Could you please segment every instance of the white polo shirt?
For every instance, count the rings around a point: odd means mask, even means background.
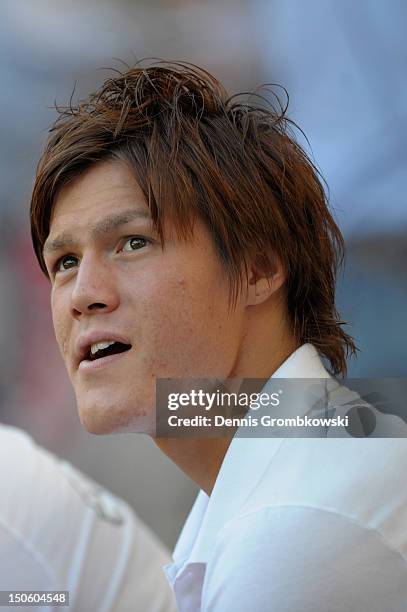
[[[174,563],[166,567],[167,576],[173,587],[180,612],[406,612],[407,606],[407,440],[403,438],[240,438],[235,436],[227,452],[211,495],[200,493],[184,527],[174,552]],[[298,348],[272,377],[299,378],[329,378],[314,347],[308,344]],[[397,435],[406,435],[405,422],[391,417],[393,425],[399,428]],[[304,415],[310,407],[304,406]]]
[[[162,567],[170,559],[165,549],[125,502],[112,495],[67,463],[59,460],[50,453],[36,445],[28,435],[17,429],[0,425],[0,590],[68,590],[70,595],[70,607],[34,607],[39,611],[67,610],[81,612],[167,612],[177,610]],[[13,606],[10,610],[23,612],[27,607]]]

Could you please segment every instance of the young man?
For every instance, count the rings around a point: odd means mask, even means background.
[[[406,489],[395,475],[406,450],[403,440],[345,440],[207,437],[158,437],[154,428],[157,379],[239,378],[303,378],[330,379],[320,359],[325,358],[334,374],[346,373],[346,354],[356,351],[352,340],[343,330],[335,306],[335,272],[342,253],[343,239],[330,213],[317,172],[293,138],[283,112],[230,98],[212,75],[189,65],[160,64],[146,68],[138,66],[109,81],[86,101],[61,111],[39,165],[31,206],[33,244],[39,263],[51,282],[52,313],[57,340],[75,391],[81,422],[92,433],[135,431],[150,433],[160,448],[203,489],[185,526],[167,573],[181,611],[300,610],[404,610],[407,601],[405,521],[400,518],[405,507]],[[310,409],[304,395],[303,415]]]

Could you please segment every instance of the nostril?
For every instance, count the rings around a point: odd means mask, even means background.
[[[94,304],[90,304],[87,308],[89,309],[87,310],[92,310],[96,309],[105,308],[107,307],[106,304],[100,303],[92,303]]]

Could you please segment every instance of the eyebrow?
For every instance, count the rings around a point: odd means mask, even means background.
[[[128,210],[118,214],[109,215],[92,226],[90,230],[90,234],[93,239],[99,237],[99,236],[108,234],[122,226],[132,221],[142,219],[151,221],[151,217],[148,211],[133,209]],[[74,236],[74,235],[68,232],[63,232],[51,240],[47,239],[44,244],[43,253],[50,253],[73,246],[77,241]]]

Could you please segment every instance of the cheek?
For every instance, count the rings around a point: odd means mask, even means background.
[[[68,318],[61,299],[56,298],[54,294],[51,294],[51,309],[53,325],[56,338],[58,345],[64,358],[67,353],[68,332],[67,325]]]
[[[229,367],[229,363],[233,362],[233,358],[239,327],[237,320],[228,310],[228,296],[227,287],[216,290],[216,285],[211,284],[205,276],[191,278],[186,275],[175,275],[149,285],[149,289],[140,285],[139,312],[144,313],[143,322],[140,326],[142,354],[144,365],[153,375],[163,376],[210,375]]]

